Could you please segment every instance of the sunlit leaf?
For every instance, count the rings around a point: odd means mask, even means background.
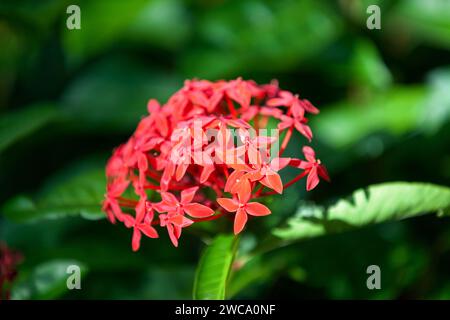
[[[213,241],[205,250],[200,260],[196,273],[193,292],[194,299],[224,299],[226,295],[226,286],[228,278],[237,247],[238,241],[236,236],[232,235],[218,235]]]
[[[378,95],[365,103],[356,103],[344,102],[324,109],[320,116],[312,119],[312,126],[317,137],[332,147],[339,148],[349,146],[372,133],[377,132],[385,132],[395,135],[400,135],[413,130],[419,126],[427,95],[426,89],[422,87],[399,87],[391,90],[386,93]]]
[[[337,233],[378,223],[404,219],[432,212],[439,212],[443,214],[450,209],[450,188],[431,184],[421,183],[393,182],[369,186],[364,189],[359,189],[353,193],[350,199],[343,199],[328,208],[316,206],[308,207],[300,207],[295,217],[289,219],[286,226],[275,229],[273,233],[276,237],[288,241],[294,241],[306,239],[328,234]]]
[[[434,133],[444,125],[450,118],[450,67],[436,69],[428,75],[428,83],[430,90],[426,103],[426,106],[423,111],[421,119],[424,119],[420,123],[423,125],[424,129],[430,133]]]

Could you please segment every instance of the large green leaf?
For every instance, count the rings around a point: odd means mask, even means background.
[[[320,206],[301,207],[293,218],[289,219],[286,227],[281,227],[274,230],[272,234],[283,240],[290,242],[353,229],[377,223],[408,218],[431,212],[447,213],[450,208],[450,188],[436,185],[423,183],[392,182],[369,186],[364,189],[359,189],[353,193],[350,199],[343,199],[328,208],[318,207]]]
[[[86,218],[93,219],[103,218],[105,216],[101,210],[101,204],[105,190],[105,179],[103,170],[95,169],[91,169],[64,181],[59,181],[54,185],[45,189],[42,193],[34,198],[23,196],[18,196],[8,201],[4,206],[2,211],[6,217],[14,221],[20,222],[45,218],[54,218],[63,217],[69,215],[80,215]]]
[[[83,277],[87,270],[85,266],[78,261],[58,260],[54,260],[36,266],[32,271],[18,279],[17,283],[14,284],[11,294],[11,298],[15,300],[32,299],[54,299],[60,297],[69,290],[67,287],[67,279],[74,273],[67,268],[70,266],[79,266],[81,273],[81,287],[82,285]]]
[[[234,257],[236,252],[238,241],[236,236],[232,235],[218,235],[206,249],[201,258],[197,269],[194,284],[193,295],[194,299],[224,299],[226,295],[226,285]]]
[[[53,106],[45,104],[40,104],[12,113],[1,115],[0,120],[0,152],[18,140],[34,132],[55,119],[57,115],[57,111]]]

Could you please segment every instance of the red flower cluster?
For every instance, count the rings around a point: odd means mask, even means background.
[[[307,146],[302,147],[306,160],[282,157],[294,129],[311,141],[313,136],[305,113],[316,114],[320,111],[308,101],[279,88],[276,82],[265,85],[258,85],[252,81],[245,81],[240,78],[229,82],[223,81],[213,82],[202,80],[189,81],[162,106],[155,99],[148,102],[148,115],[142,119],[130,139],[115,150],[107,165],[106,172],[108,180],[106,196],[103,207],[111,222],[121,221],[129,228],[133,228],[132,247],[135,251],[139,249],[142,233],[151,238],[157,238],[156,225],[166,228],[173,244],[177,246],[183,228],[197,222],[217,219],[234,211],[234,234],[241,233],[249,216],[264,216],[272,212],[260,202],[251,200],[278,193],[307,175],[307,190],[313,189],[319,182],[319,176],[329,181],[327,171],[316,158],[313,149]],[[286,166],[291,166],[302,170],[297,177],[283,185],[278,172]],[[278,127],[268,131],[268,124],[278,121]]]
[[[0,300],[4,299],[9,300],[10,296],[10,288],[12,283],[15,279],[17,275],[17,266],[23,259],[22,255],[15,251],[10,250],[4,243],[0,243]]]

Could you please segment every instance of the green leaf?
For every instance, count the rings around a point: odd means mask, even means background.
[[[356,84],[365,86],[374,89],[380,90],[388,88],[392,82],[392,76],[389,70],[383,61],[380,53],[374,44],[369,41],[363,40],[359,40],[355,46],[351,64],[354,79],[353,79]]]
[[[226,285],[232,264],[237,248],[238,241],[236,236],[232,235],[218,235],[206,249],[203,254],[198,265],[194,281],[193,298],[196,299],[225,299],[226,293]]]
[[[437,211],[444,214],[450,209],[450,188],[426,183],[391,182],[370,186],[364,189],[359,189],[354,192],[350,199],[343,199],[326,209],[318,206],[300,207],[295,217],[288,220],[287,226],[275,229],[273,235],[288,242],[306,239],[332,233],[337,233],[374,224],[388,221],[399,220]]]
[[[57,111],[52,105],[44,104],[39,104],[11,113],[0,116],[0,152],[17,141],[34,132],[41,128],[57,117]]]
[[[97,169],[78,174],[64,181],[59,181],[54,185],[43,190],[42,194],[34,198],[23,196],[18,196],[8,201],[3,208],[3,212],[6,217],[14,221],[21,222],[45,218],[55,218],[64,217],[70,215],[80,215],[88,219],[99,219],[105,217],[101,209],[101,204],[105,190],[105,179],[103,170]]]
[[[54,260],[36,266],[31,272],[23,277],[19,278],[12,288],[11,297],[13,300],[34,299],[54,299],[60,297],[69,290],[67,287],[67,279],[74,273],[68,272],[68,267],[72,265],[79,266],[81,273],[81,284],[84,275],[87,271],[86,267],[78,261],[60,260]]]
[[[328,145],[337,148],[347,147],[374,132],[387,132],[393,135],[400,135],[417,128],[419,126],[426,104],[427,93],[426,88],[420,87],[398,87],[390,90],[384,94],[379,94],[370,101],[363,103],[354,103],[344,102],[334,106],[326,107],[318,119],[312,118],[312,124],[313,130],[317,136]]]
[[[427,83],[430,90],[426,103],[426,108],[422,111],[421,116],[422,121],[421,124],[425,130],[431,133],[436,133],[450,118],[450,93],[449,89],[450,85],[450,67],[447,66],[434,70],[427,75]]]
[[[403,37],[422,40],[428,43],[431,43],[450,50],[450,2],[446,0],[431,0],[427,1],[417,0],[401,0],[388,17],[390,28],[400,30],[404,33]]]

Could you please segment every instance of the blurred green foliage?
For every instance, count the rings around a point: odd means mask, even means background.
[[[242,237],[230,275],[223,268],[220,279],[227,282],[227,298],[450,298],[450,230],[448,219],[428,215],[400,222],[394,221],[336,235],[329,235],[292,244],[267,242],[268,233],[289,235],[290,240],[305,236],[303,228],[330,231],[322,222],[307,219],[332,203],[355,190],[382,182],[411,181],[450,186],[450,3],[446,0],[341,0],[269,0],[229,1],[183,0],[76,1],[81,9],[81,30],[66,29],[66,7],[74,2],[62,0],[5,0],[0,5],[0,240],[25,254],[12,298],[121,299],[175,299],[192,297],[194,278],[217,279],[207,271],[214,268],[214,260],[227,269],[233,256],[207,251],[201,270],[194,271],[205,247],[219,231],[231,230],[231,222],[203,223],[183,234],[179,249],[173,249],[165,233],[158,240],[144,239],[139,253],[130,252],[131,231],[108,223],[103,217],[99,206],[104,190],[103,166],[114,147],[126,140],[145,111],[148,98],[166,99],[188,78],[228,79],[240,76],[262,82],[278,79],[281,87],[299,93],[319,107],[322,113],[311,120],[317,153],[329,169],[333,181],[306,194],[303,182],[271,200],[272,215],[252,222]],[[438,195],[428,189],[409,192],[390,190],[371,207],[369,198],[360,211],[343,199],[336,230],[346,229],[345,221],[358,225],[400,218],[402,214],[427,213],[448,207],[448,188]],[[82,290],[65,290],[65,266],[75,262],[83,267]],[[382,267],[382,289],[370,291],[366,286],[366,268],[373,263]],[[366,29],[366,7],[377,3],[381,8],[382,30]],[[197,286],[194,297],[224,296],[223,287]],[[297,154],[301,137],[297,137],[288,153]],[[227,246],[215,239],[216,247]]]

